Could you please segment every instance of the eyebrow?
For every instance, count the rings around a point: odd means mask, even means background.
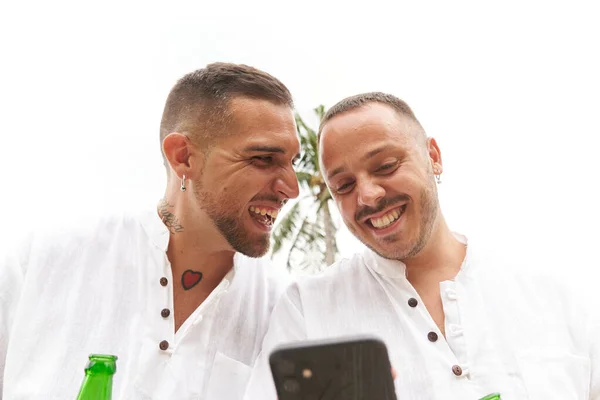
[[[274,146],[268,146],[254,145],[252,146],[247,147],[243,150],[246,152],[261,152],[278,153],[285,154],[285,150],[283,148]]]
[[[252,146],[247,147],[243,150],[246,152],[258,152],[273,153],[284,154],[286,153],[285,149],[275,146],[254,145]],[[294,156],[293,160],[295,161],[301,157],[301,156],[300,152]]]
[[[365,161],[386,150],[389,146],[385,145],[384,145],[370,151],[361,158],[361,161]],[[332,170],[330,176],[329,174],[329,179],[333,178],[336,175],[341,173],[345,171],[345,167],[339,167]]]
[[[362,157],[362,161],[365,161],[386,150],[389,146],[385,145],[383,145],[373,150],[369,151],[366,155]]]

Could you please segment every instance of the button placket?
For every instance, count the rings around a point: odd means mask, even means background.
[[[431,342],[434,343],[438,341],[439,337],[438,333],[434,331],[430,331],[427,335],[427,339]],[[407,302],[410,308],[415,308],[419,305],[419,301],[414,297],[410,297]]]
[[[468,370],[467,347],[466,340],[463,334],[463,328],[461,324],[461,319],[459,303],[460,301],[459,291],[460,288],[456,281],[445,281],[440,283],[440,290],[442,294],[442,303],[445,316],[446,338],[447,343],[458,362],[456,365],[451,366],[452,371],[455,376],[460,377],[468,376]]]
[[[454,324],[449,324],[448,329],[448,334],[452,336],[453,337],[461,336],[463,333],[463,329],[461,326]]]
[[[173,288],[170,282],[172,278],[171,265],[165,253],[161,276],[159,280],[160,287],[159,292],[160,294],[157,298],[159,306],[163,306],[163,308],[152,312],[154,318],[160,318],[160,322],[157,326],[158,329],[156,339],[158,341],[157,345],[161,353],[169,355],[173,354],[175,343],[173,333],[173,319],[168,317],[171,317]]]

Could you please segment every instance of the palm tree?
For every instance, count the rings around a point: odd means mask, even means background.
[[[302,269],[312,268],[318,271],[334,263],[338,251],[335,237],[337,229],[333,222],[331,211],[332,198],[320,171],[318,159],[318,148],[317,133],[306,124],[297,112],[295,115],[302,150],[302,155],[296,169],[296,174],[303,192],[298,200],[277,224],[273,233],[273,246],[272,255],[280,251],[287,241],[291,241],[286,266],[290,269],[293,262],[300,258],[299,264]],[[325,107],[321,105],[313,110],[321,121],[325,112]]]

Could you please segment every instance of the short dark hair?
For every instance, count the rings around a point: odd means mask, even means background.
[[[229,121],[230,114],[228,108],[230,100],[236,97],[245,97],[262,100],[266,100],[278,105],[285,105],[293,109],[294,105],[290,91],[282,82],[264,71],[245,65],[218,62],[210,64],[203,68],[190,73],[182,77],[174,86],[168,95],[164,109],[160,126],[160,141],[162,154],[162,143],[165,137],[173,132],[185,133],[196,139],[211,140],[221,134]],[[163,153],[164,164],[169,166]]]
[[[369,92],[348,97],[338,102],[326,112],[320,124],[318,133],[319,139],[323,128],[327,122],[337,115],[362,107],[370,103],[379,103],[390,106],[392,108],[400,114],[407,116],[414,120],[421,127],[420,123],[407,103],[393,95],[380,92]]]

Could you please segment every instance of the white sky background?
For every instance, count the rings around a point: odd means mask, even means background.
[[[409,102],[428,133],[439,141],[445,166],[440,189],[442,209],[452,229],[506,248],[535,265],[600,277],[596,255],[600,234],[598,149],[600,130],[600,13],[592,1],[437,2],[415,1],[368,1],[352,7],[348,1],[261,1],[226,2],[99,2],[4,2],[0,7],[1,56],[0,71],[0,168],[2,224],[0,243],[7,245],[19,234],[42,225],[62,225],[86,215],[154,205],[164,192],[165,176],[159,151],[158,126],[167,92],[179,77],[212,61],[228,61],[250,64],[276,75],[291,89],[302,116],[314,123],[311,109],[321,103],[329,107],[345,96],[372,90],[391,92]],[[342,255],[350,254],[358,243],[343,229],[339,236]]]

